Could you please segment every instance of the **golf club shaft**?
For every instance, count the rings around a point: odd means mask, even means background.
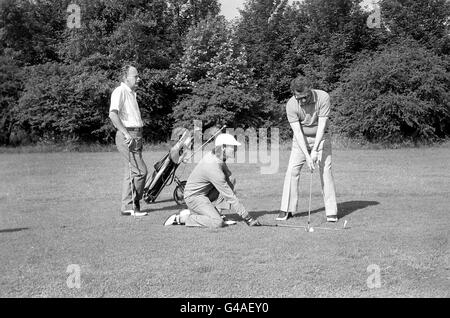
[[[190,159],[199,151],[214,138],[224,129],[228,126],[224,125],[219,129],[219,130],[204,143],[196,150],[186,159],[184,160],[188,160]]]
[[[307,228],[306,226],[300,225],[281,224],[280,224],[275,225],[278,227],[296,228]],[[326,230],[337,231],[341,230],[343,229],[336,228],[332,228],[318,227],[314,227],[314,229]]]
[[[310,180],[309,195],[309,199],[308,216],[308,229],[310,225],[311,204],[312,198],[312,185],[313,177],[313,173],[311,170],[310,175]]]

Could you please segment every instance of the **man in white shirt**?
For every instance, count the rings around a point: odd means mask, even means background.
[[[171,215],[165,222],[164,225],[169,225],[184,224],[189,227],[198,227],[219,228],[231,223],[234,221],[225,221],[218,210],[219,204],[224,201],[230,204],[232,209],[250,226],[260,226],[261,224],[255,219],[251,217],[237,197],[234,190],[235,181],[230,179],[231,173],[225,161],[234,155],[234,146],[240,145],[232,135],[228,134],[219,134],[215,141],[215,148],[204,156],[191,173],[187,181],[184,192],[184,197],[189,210],[184,210],[178,214]]]
[[[111,102],[109,112],[109,117],[114,125],[117,129],[115,140],[117,148],[123,157],[125,165],[124,174],[124,178],[122,186],[122,193],[121,214],[125,215],[144,216],[148,214],[144,212],[140,212],[140,201],[142,197],[147,174],[147,168],[142,156],[142,133],[143,123],[137,101],[135,89],[139,81],[138,73],[136,68],[129,65],[122,67],[121,76],[121,84],[113,92],[111,96]]]

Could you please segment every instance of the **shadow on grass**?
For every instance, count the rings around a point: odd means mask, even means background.
[[[178,205],[176,204],[171,206],[156,208],[151,206],[153,205],[151,204],[144,209],[141,209],[142,212],[153,213],[153,212],[164,211],[169,211],[185,209],[188,207],[185,205]],[[157,203],[159,203],[158,201]]]
[[[377,201],[349,201],[345,202],[337,203],[338,207],[338,217],[341,218],[346,216],[354,212],[365,208],[371,206],[381,204]],[[271,215],[278,215],[280,211],[278,210],[269,211],[250,211],[250,214],[255,217],[260,217],[268,214]],[[308,215],[308,211],[304,212],[293,214],[293,217],[303,217]],[[324,207],[311,211],[311,214],[313,214],[325,211]],[[237,214],[233,214],[229,216],[237,216]]]
[[[150,205],[153,204],[165,203],[170,202],[174,202],[174,199],[170,198],[165,198],[167,199],[159,200],[154,201],[156,202],[150,203]]]
[[[338,208],[338,217],[341,218],[346,216],[358,210],[363,209],[367,207],[376,205],[381,204],[377,201],[348,201],[346,202],[342,202],[337,204]],[[309,212],[305,211],[307,212],[298,213],[293,216],[295,217],[300,217],[307,216]],[[313,214],[325,211],[324,207],[317,209],[311,211],[311,214]]]
[[[363,209],[367,207],[376,205],[381,204],[377,201],[349,201],[345,202],[337,203],[338,209],[338,217],[342,218],[356,211]],[[151,213],[151,212],[166,211],[186,209],[188,207],[185,205],[174,205],[167,207],[163,207],[156,209],[152,208],[151,205],[146,209],[141,211]],[[279,210],[275,210],[271,211],[266,210],[264,211],[249,211],[253,217],[260,217],[266,215],[278,215]],[[293,217],[303,217],[308,215],[308,211],[304,212],[293,214]],[[324,207],[310,211],[312,215],[313,214],[326,211]],[[224,213],[230,218],[234,219],[239,217],[236,213]]]
[[[0,233],[7,233],[18,232],[30,229],[28,228],[15,228],[13,229],[6,229],[0,230]]]

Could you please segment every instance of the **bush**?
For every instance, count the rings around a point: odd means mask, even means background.
[[[16,104],[22,90],[22,73],[20,68],[16,62],[12,57],[5,55],[1,55],[0,58],[0,144],[9,144],[12,131],[12,111]]]
[[[147,141],[154,142],[159,142],[168,140],[171,135],[171,129],[173,121],[171,116],[174,104],[177,100],[178,93],[175,88],[172,80],[173,76],[168,71],[144,70],[140,74],[142,81],[139,85],[137,92],[137,97],[140,110],[144,125],[144,137]]]
[[[174,107],[173,116],[176,127],[187,127],[192,126],[194,120],[201,120],[204,128],[226,124],[230,127],[238,128],[259,127],[266,127],[272,124],[270,121],[274,114],[274,108],[278,106],[272,96],[254,91],[242,89],[231,85],[221,86],[215,81],[201,81],[200,84],[194,87],[189,95],[183,96],[178,104]]]
[[[14,110],[14,125],[27,132],[33,141],[42,140],[56,141],[71,140],[89,141],[108,138],[112,131],[112,127],[105,129],[104,124],[108,125],[108,111],[112,82],[102,73],[76,64],[66,65],[55,63],[48,63],[26,68],[27,76],[24,86],[24,92]]]
[[[449,62],[445,60],[411,40],[405,40],[399,43],[394,44],[377,53],[363,55],[348,71],[343,77],[341,85],[332,94],[335,105],[336,113],[333,118],[332,127],[350,137],[364,138],[370,141],[380,141],[397,142],[422,139],[434,140],[449,135],[450,111],[449,107],[450,97],[448,89],[450,87]]]

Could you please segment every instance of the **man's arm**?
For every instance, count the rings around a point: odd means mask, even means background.
[[[230,204],[235,212],[245,219],[249,216],[245,208],[241,202],[238,199],[233,190],[228,183],[227,178],[220,166],[218,166],[210,170],[210,178],[209,176],[210,181],[220,194],[222,195],[226,202],[230,203]]]
[[[296,122],[291,122],[290,124],[293,131],[294,137],[297,143],[304,154],[306,158],[306,162],[308,167],[311,171],[313,171],[315,167],[311,157],[307,149],[305,137],[301,128],[300,124],[297,120]]]
[[[125,137],[125,142],[128,146],[131,143],[132,139],[131,135],[129,133],[126,128],[123,124],[121,120],[118,115],[118,111],[116,110],[111,110],[109,114],[109,117],[111,120],[116,129],[117,129],[121,132],[122,132]]]
[[[315,142],[311,152],[311,156],[313,160],[314,164],[316,162],[318,158],[318,153],[317,155],[319,145],[323,138],[327,124],[328,124],[328,117],[319,117],[318,120],[318,127],[315,139]]]

